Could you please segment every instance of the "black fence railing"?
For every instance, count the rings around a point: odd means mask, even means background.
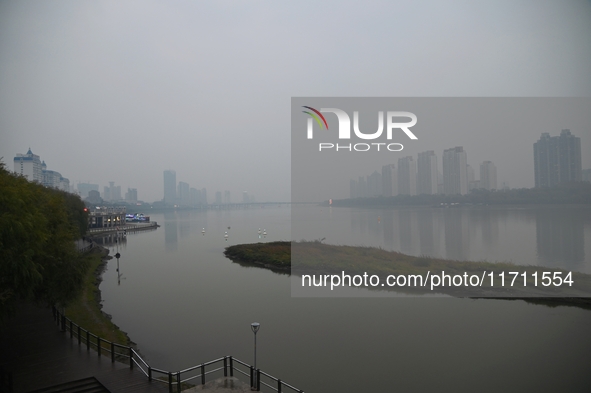
[[[52,307],[54,319],[61,329],[73,339],[77,340],[79,345],[85,345],[88,350],[95,350],[99,356],[109,356],[112,362],[117,361],[138,369],[151,381],[167,384],[170,393],[179,392],[193,385],[203,385],[208,381],[222,377],[235,376],[249,379],[249,384],[252,390],[260,391],[262,386],[279,393],[292,392],[303,393],[303,391],[281,380],[231,356],[226,356],[182,370],[173,372],[152,367],[131,347],[111,342],[92,333],[78,325],[58,311],[56,307]]]

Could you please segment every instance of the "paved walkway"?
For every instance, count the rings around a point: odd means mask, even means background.
[[[223,377],[218,379],[208,382],[204,385],[200,385],[190,389],[184,390],[183,393],[197,393],[201,392],[214,393],[251,393],[250,385],[239,380],[235,377]]]
[[[79,346],[76,340],[70,339],[69,334],[60,331],[54,322],[51,310],[23,304],[16,317],[7,321],[7,325],[0,329],[0,368],[12,373],[14,393],[23,393],[93,376],[111,392],[168,392],[167,386],[158,382],[151,382],[137,369],[132,370],[126,365],[118,362],[112,363],[108,356],[99,357],[94,350],[87,351],[85,345]]]

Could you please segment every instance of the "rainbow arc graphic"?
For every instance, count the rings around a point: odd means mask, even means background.
[[[303,106],[303,108],[309,109],[311,111],[301,111],[311,116],[314,120],[315,119],[318,124],[321,128],[321,129],[325,127],[328,131],[328,126],[327,122],[325,118],[321,113],[321,112],[311,107],[307,106]]]

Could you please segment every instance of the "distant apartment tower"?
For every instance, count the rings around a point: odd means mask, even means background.
[[[398,193],[401,195],[416,195],[416,162],[411,155],[406,157],[398,158]]]
[[[137,197],[137,189],[135,188],[128,188],[128,190],[125,195],[125,198],[126,202],[131,203],[137,203],[138,198]]]
[[[224,204],[230,204],[231,202],[231,192],[227,190],[225,190],[224,193]]]
[[[474,168],[471,165],[467,164],[466,169],[467,181],[468,191],[481,188],[480,180],[476,180]]]
[[[183,206],[190,206],[191,202],[190,201],[190,188],[188,183],[180,181],[178,184],[177,199],[179,204]]]
[[[122,199],[121,194],[121,186],[115,186],[113,181],[109,182],[110,186],[110,192],[111,200],[114,201],[118,201]]]
[[[59,172],[48,170],[44,161],[41,161],[39,156],[32,153],[31,149],[29,148],[26,154],[18,154],[13,158],[14,168],[14,172],[23,176],[29,180],[37,182],[45,186],[62,190],[67,192],[71,192],[69,181],[69,179],[63,177]]]
[[[444,194],[449,195],[454,195],[459,194],[464,195],[468,193],[467,176],[467,155],[462,146],[444,150],[442,159],[443,165],[443,184]]]
[[[197,207],[201,202],[201,192],[195,188],[190,188],[189,191],[189,205],[193,207]]]
[[[221,205],[222,203],[222,195],[221,191],[216,191],[215,198],[215,204],[217,205]]]
[[[104,186],[103,199],[106,201],[118,201],[122,200],[121,195],[121,186],[115,186],[113,181],[109,181],[109,186]]]
[[[480,166],[480,188],[488,190],[497,190],[497,175],[496,166],[490,161],[484,161]]]
[[[17,154],[14,158],[14,172],[21,175],[25,177],[30,181],[35,181],[41,183],[43,182],[42,164],[39,156],[32,153],[31,149],[29,148],[26,154]]]
[[[398,188],[397,173],[396,168],[394,164],[390,164],[382,166],[382,196],[389,197],[398,195]]]
[[[88,196],[85,200],[93,204],[101,204],[104,202],[103,201],[98,190],[90,190]]]
[[[560,136],[552,137],[547,133],[543,133],[538,141],[534,143],[534,159],[535,187],[551,187],[562,183],[582,180],[581,142],[579,138],[572,135],[569,129],[562,129]]]
[[[584,169],[586,170],[582,170],[582,181],[591,182],[591,169]]]
[[[358,188],[358,196],[359,198],[363,198],[368,197],[369,193],[367,185],[366,177],[364,176],[359,176],[357,184]]]
[[[367,181],[368,197],[377,197],[382,195],[382,175],[375,170],[372,174],[367,176]]]
[[[78,192],[82,199],[89,197],[89,192],[93,190],[96,191],[100,190],[99,189],[99,184],[79,183],[77,186],[77,188]]]
[[[438,193],[438,172],[437,157],[433,151],[426,151],[418,154],[417,165],[417,194],[428,194],[430,195]]]
[[[201,201],[200,201],[203,205],[207,205],[208,203],[207,191],[206,188],[202,188],[201,191]]]
[[[176,192],[177,187],[176,182],[176,172],[173,170],[165,170],[163,174],[164,176],[164,204],[170,206],[174,206],[177,202],[177,196]]]

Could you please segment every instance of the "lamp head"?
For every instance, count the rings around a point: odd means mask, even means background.
[[[256,334],[260,327],[260,323],[256,322],[255,322],[251,324],[251,328],[254,333]]]

